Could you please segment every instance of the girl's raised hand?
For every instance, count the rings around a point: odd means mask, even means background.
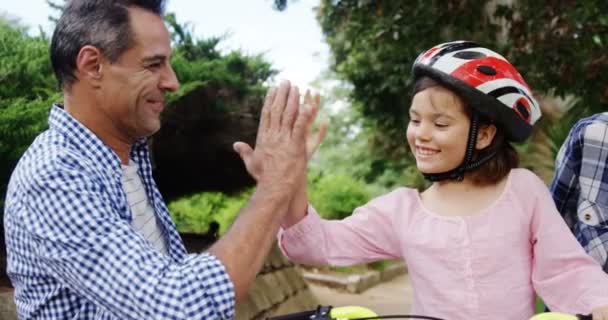
[[[315,133],[312,132],[312,126],[310,126],[307,136],[307,159],[310,160],[318,148],[320,144],[324,139],[327,133],[328,123],[321,123],[318,128],[317,132]],[[320,94],[311,95],[310,91],[307,89],[304,99],[304,108],[309,108],[312,112],[312,118],[316,119],[320,106]]]

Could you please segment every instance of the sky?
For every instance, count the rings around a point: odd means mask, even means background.
[[[298,0],[291,2],[285,11],[279,12],[272,9],[272,0],[169,0],[166,12],[175,12],[178,21],[191,23],[197,36],[207,38],[213,36],[229,35],[220,47],[223,51],[240,50],[248,54],[262,54],[279,72],[274,81],[288,79],[301,88],[309,88],[308,84],[317,78],[320,73],[327,68],[329,50],[323,39],[322,32],[315,18],[314,8],[320,0]],[[32,34],[36,34],[40,27],[50,34],[53,26],[48,20],[48,16],[54,13],[44,0],[0,0],[0,11],[12,17],[19,18],[21,23],[29,27]]]

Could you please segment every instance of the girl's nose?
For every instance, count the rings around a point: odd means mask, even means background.
[[[431,126],[422,122],[418,125],[416,132],[416,138],[420,140],[426,141],[430,139],[431,135]]]

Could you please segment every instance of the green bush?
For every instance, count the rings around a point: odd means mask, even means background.
[[[370,269],[378,271],[383,271],[388,267],[394,264],[395,262],[395,260],[382,260],[378,261],[372,262],[368,264],[370,268]]]
[[[219,234],[224,234],[229,228],[235,219],[238,213],[245,205],[254,190],[250,189],[235,195],[230,195],[219,192],[203,192],[184,197],[169,203],[168,208],[179,232],[204,234],[208,232],[209,226],[212,222],[219,223]],[[310,173],[309,197],[311,202],[323,217],[329,219],[341,219],[350,215],[355,208],[366,203],[370,198],[369,194],[364,183],[345,175],[327,175],[321,176],[317,173]]]
[[[19,98],[27,100],[45,99],[58,92],[56,81],[54,77],[50,61],[48,57],[48,43],[44,35],[32,37],[27,34],[27,29],[0,19],[0,84],[0,109],[3,109],[7,102],[6,100]]]
[[[38,98],[31,100],[22,97],[0,100],[0,195],[0,212],[3,212],[3,202],[10,176],[14,168],[22,154],[40,132],[48,128],[48,114],[51,108],[52,103],[61,100],[61,95],[57,93],[46,98]]]
[[[370,199],[369,193],[364,183],[349,176],[342,174],[333,174],[318,176],[313,173],[308,176],[311,181],[309,184],[308,193],[310,201],[321,216],[327,219],[341,219],[349,216],[355,208],[364,204]]]
[[[220,227],[219,231],[221,235],[226,232],[236,217],[241,208],[245,205],[252,191],[248,190],[235,195],[229,195],[219,192],[207,192],[199,193],[178,199],[169,203],[168,207],[179,232],[190,233],[207,233],[209,225],[213,222],[218,223]]]

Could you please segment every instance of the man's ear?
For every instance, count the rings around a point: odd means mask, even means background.
[[[489,146],[492,142],[496,134],[497,130],[496,126],[492,124],[488,124],[486,125],[482,125],[479,127],[476,145],[476,149],[479,150],[483,149]]]
[[[99,87],[103,72],[103,62],[105,58],[99,49],[90,45],[86,45],[81,48],[76,58],[76,73],[80,81],[83,81],[94,87]]]

